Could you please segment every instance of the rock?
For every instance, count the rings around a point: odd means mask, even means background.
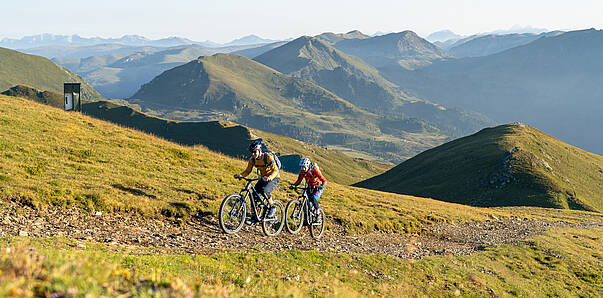
[[[96,211],[94,215],[95,216],[102,216],[102,212],[100,211]]]
[[[26,231],[21,230],[20,232],[19,230],[19,236],[23,236],[27,237],[28,236],[28,232]]]

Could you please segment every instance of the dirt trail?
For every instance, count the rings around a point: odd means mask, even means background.
[[[223,249],[244,249],[254,251],[279,251],[291,249],[324,251],[342,253],[380,253],[407,259],[417,259],[428,255],[451,254],[459,255],[485,249],[495,244],[504,243],[517,243],[553,227],[566,226],[599,227],[603,226],[603,222],[582,225],[535,220],[512,219],[493,221],[446,224],[439,224],[427,227],[427,232],[420,236],[406,236],[374,232],[367,235],[349,236],[337,231],[340,227],[334,226],[332,230],[327,230],[320,240],[312,240],[306,228],[296,235],[292,235],[284,231],[276,237],[267,237],[262,234],[260,225],[246,226],[237,234],[229,235],[223,234],[214,218],[195,219],[189,223],[179,224],[156,220],[143,221],[133,216],[118,214],[85,214],[77,210],[67,210],[59,208],[49,208],[42,213],[27,206],[18,206],[14,203],[5,202],[0,208],[0,236],[25,235],[32,237],[46,237],[61,236],[77,239],[123,246],[128,245],[154,247],[169,251],[184,251],[190,253],[210,254]]]

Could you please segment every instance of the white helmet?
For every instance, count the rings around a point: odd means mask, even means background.
[[[309,158],[302,158],[299,163],[300,168],[301,167],[306,166],[310,166],[311,162],[310,162]]]

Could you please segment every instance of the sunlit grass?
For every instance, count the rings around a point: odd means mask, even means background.
[[[391,256],[375,255],[321,253],[313,251],[264,252],[224,251],[208,255],[163,254],[151,248],[121,247],[63,239],[38,239],[16,238],[5,239],[0,249],[0,294],[62,293],[110,295],[127,292],[138,296],[161,295],[186,296],[191,294],[204,295],[267,296],[280,295],[307,296],[311,295],[346,296],[397,296],[401,295],[474,296],[572,296],[577,294],[594,297],[601,294],[603,255],[603,228],[589,230],[564,228],[550,231],[520,245],[502,245],[468,256],[437,256],[418,261],[405,261]]]

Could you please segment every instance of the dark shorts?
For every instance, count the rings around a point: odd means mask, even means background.
[[[276,177],[278,178],[272,179],[274,180],[268,181],[260,180],[256,183],[255,188],[256,191],[261,194],[265,194],[269,196],[271,192],[275,189],[280,182],[280,178]]]

